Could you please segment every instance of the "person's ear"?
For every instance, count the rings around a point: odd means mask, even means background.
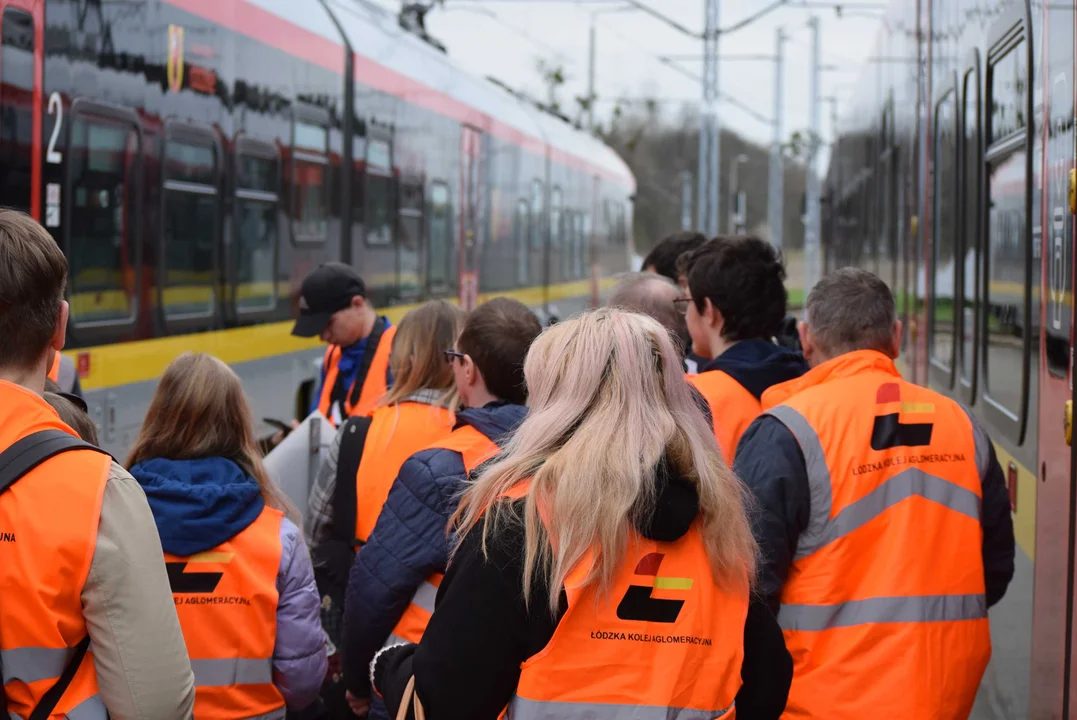
[[[480,375],[479,370],[470,356],[465,354],[461,361],[463,368],[465,381],[468,387],[475,385],[477,379]]]
[[[351,307],[357,310],[361,310],[365,307],[366,303],[365,299],[361,296],[357,295],[352,297],[351,303]]]
[[[724,319],[720,311],[714,306],[709,297],[705,297],[703,311],[701,315],[706,325],[714,329],[720,334],[724,326]]]
[[[69,316],[69,305],[67,301],[62,301],[60,307],[60,312],[58,313],[57,322],[51,341],[50,347],[57,352],[61,351],[64,347],[66,342],[66,332]]]
[[[814,339],[811,334],[806,322],[800,320],[797,325],[797,330],[803,355],[807,358],[810,353],[814,351]]]
[[[893,359],[898,359],[900,354],[901,340],[903,332],[903,324],[901,320],[897,320],[894,325],[891,336],[891,350],[890,354]]]

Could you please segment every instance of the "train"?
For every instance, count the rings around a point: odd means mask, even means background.
[[[875,56],[858,65],[858,76],[831,147],[822,200],[824,255],[827,269],[851,265],[872,269],[892,286],[903,323],[902,368],[907,377],[963,402],[984,424],[1007,476],[1018,547],[1014,579],[1005,598],[990,611],[993,651],[972,718],[1077,718],[1074,603],[1077,517],[1077,459],[1072,448],[1075,235],[1075,84],[1077,9],[1074,2],[1027,2],[1023,0],[894,0],[882,16]]]
[[[260,418],[303,418],[303,396],[317,374],[318,341],[290,337],[300,283],[307,272],[329,259],[353,264],[365,279],[370,300],[394,322],[418,303],[435,298],[453,299],[468,307],[493,294],[516,297],[549,318],[595,305],[615,275],[630,268],[634,176],[622,159],[600,140],[493,81],[467,73],[428,35],[366,0],[0,0],[0,205],[28,212],[48,229],[69,259],[67,353],[74,360],[104,447],[120,458],[135,438],[158,378],[171,359],[187,350],[213,353],[236,368]]]

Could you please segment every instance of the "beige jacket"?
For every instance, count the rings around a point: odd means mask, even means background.
[[[195,696],[194,679],[166,573],[160,539],[143,490],[125,469],[114,462],[104,492],[96,546],[88,577],[81,596],[96,669],[100,697],[114,720],[187,720],[192,714]]]

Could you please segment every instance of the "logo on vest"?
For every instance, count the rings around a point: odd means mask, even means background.
[[[903,418],[908,421],[908,416],[923,416],[934,415],[935,405],[931,403],[910,403],[901,401],[901,386],[897,383],[885,383],[878,388],[876,399],[877,408],[872,431],[871,448],[878,451],[900,447],[920,447],[930,445],[932,436],[933,422],[903,422]]]
[[[233,553],[214,552],[210,551],[191,556],[187,561],[166,562],[166,570],[173,595],[213,595],[224,575],[224,571],[188,571],[189,565],[228,565],[234,557]],[[237,596],[214,596],[212,597],[174,597],[176,605],[226,604],[251,605],[249,598]]]
[[[666,599],[652,597],[654,590],[686,591],[691,589],[694,582],[692,578],[665,577],[657,575],[664,557],[664,553],[650,553],[642,558],[636,566],[635,575],[648,577],[651,583],[647,585],[630,585],[617,608],[617,617],[622,620],[672,624],[676,621],[685,602],[681,599]]]

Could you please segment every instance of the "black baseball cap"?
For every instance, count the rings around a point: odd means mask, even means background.
[[[291,334],[300,337],[315,337],[320,335],[328,325],[333,314],[348,307],[355,296],[365,297],[365,285],[362,279],[354,269],[344,263],[330,262],[321,265],[307,276],[302,283],[299,300],[299,315]]]

